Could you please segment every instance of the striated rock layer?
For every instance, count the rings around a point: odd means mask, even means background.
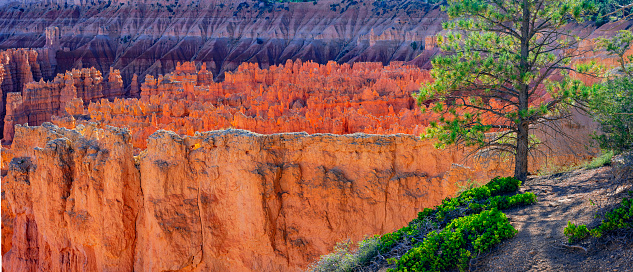
[[[57,73],[72,69],[95,67],[106,75],[110,66],[119,70],[127,87],[136,73],[142,79],[148,74],[155,76],[173,71],[178,61],[208,62],[208,68],[218,79],[222,79],[225,71],[232,71],[244,62],[258,63],[262,68],[297,59],[324,64],[331,60],[341,63],[364,61],[388,63],[392,61],[409,61],[421,55],[416,64],[424,65],[437,49],[430,45],[426,51],[426,42],[441,29],[440,23],[447,17],[438,8],[418,1],[379,1],[369,0],[355,1],[325,0],[297,3],[276,3],[272,1],[234,0],[128,1],[63,1],[35,0],[31,1],[0,1],[0,48],[48,48],[54,51]]]
[[[127,133],[116,129],[87,132],[85,137],[74,131],[54,129],[48,127],[24,128],[17,126],[17,135],[11,151],[14,158],[10,161],[8,174],[3,180],[2,188],[5,199],[15,217],[12,219],[13,235],[8,244],[12,246],[3,256],[3,271],[129,271],[134,262],[135,234],[134,226],[142,200],[139,183],[139,173],[135,165]]]
[[[465,162],[470,168],[454,164],[463,162],[461,151],[437,151],[429,143],[407,135],[376,135],[358,134],[346,135],[291,133],[262,135],[240,130],[216,131],[181,137],[171,132],[159,131],[149,136],[147,149],[137,157],[133,156],[131,136],[127,131],[110,127],[78,126],[75,131],[44,124],[38,127],[17,126],[8,173],[3,180],[3,222],[11,222],[12,236],[3,234],[3,271],[160,271],[173,270],[198,271],[298,271],[332,248],[337,241],[346,239],[359,240],[365,236],[392,231],[414,218],[420,209],[438,204],[444,197],[454,194],[458,183],[468,178],[481,181],[497,175],[509,174],[496,162]]]

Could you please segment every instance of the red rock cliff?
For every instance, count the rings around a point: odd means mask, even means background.
[[[171,132],[159,131],[148,137],[148,147],[138,158],[133,156],[130,134],[122,129],[79,126],[75,131],[46,125],[38,127],[17,126],[8,173],[3,180],[3,221],[12,223],[12,236],[3,238],[3,271],[154,271],[177,270],[200,271],[298,271],[332,248],[336,242],[345,239],[359,240],[364,236],[392,231],[414,218],[419,210],[436,204],[456,190],[456,182],[466,177],[482,180],[505,173],[498,164],[465,162],[473,168],[465,168],[451,163],[462,163],[460,152],[440,151],[413,136],[356,134],[345,136],[297,133],[262,135],[240,130],[224,130],[181,137]]]

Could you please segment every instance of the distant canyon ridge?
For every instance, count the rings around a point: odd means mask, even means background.
[[[373,62],[410,61],[418,57],[417,63],[422,66],[430,57],[423,51],[434,48],[432,36],[441,30],[441,23],[446,17],[438,8],[418,1],[372,1],[324,0],[296,3],[277,3],[261,0],[229,1],[190,0],[144,1],[125,1],[47,0],[43,1],[5,1],[0,12],[0,49],[13,48],[49,48],[52,52],[48,57],[55,67],[43,76],[50,80],[55,74],[76,68],[95,68],[105,73],[112,67],[120,71],[125,85],[130,85],[134,74],[143,79],[146,74],[157,75],[172,72],[177,62],[192,61],[206,64],[217,80],[222,79],[225,71],[233,71],[243,62],[257,63],[263,68],[297,59],[324,64],[331,60],[341,63],[352,62]]]

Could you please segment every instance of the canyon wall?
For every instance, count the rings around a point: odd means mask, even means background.
[[[208,68],[218,80],[223,78],[225,71],[233,71],[243,62],[257,63],[263,68],[297,59],[324,64],[331,60],[341,63],[364,61],[388,63],[392,61],[409,61],[423,54],[415,65],[424,65],[438,49],[425,50],[426,39],[441,30],[440,23],[447,17],[437,8],[419,1],[327,0],[297,3],[277,3],[273,1],[244,0],[238,1],[217,0],[187,1],[83,1],[41,1],[0,3],[0,48],[49,48],[55,54],[56,72],[61,74],[66,70],[95,67],[106,75],[110,67],[120,70],[126,87],[130,84],[135,73],[143,80],[147,74],[155,76],[173,71],[178,61],[208,62]]]
[[[431,144],[408,135],[378,135],[356,134],[347,135],[292,133],[263,135],[241,130],[222,130],[181,137],[172,132],[158,131],[149,137],[147,149],[135,157],[128,130],[109,127],[102,129],[89,125],[70,130],[46,124],[37,127],[16,126],[16,137],[7,157],[11,157],[7,175],[2,179],[3,237],[3,271],[159,271],[174,270],[197,271],[297,271],[332,249],[336,242],[347,239],[358,240],[365,236],[389,232],[409,222],[422,208],[436,205],[445,197],[453,194],[466,178],[483,181],[497,175],[509,174],[500,162],[464,161],[462,152],[455,150],[435,150]]]
[[[33,114],[27,110],[6,109],[7,102],[15,108],[26,95],[10,94],[22,91],[23,87],[32,80],[53,81],[55,75],[86,68],[100,71],[102,77],[109,80],[103,87],[103,98],[140,98],[140,89],[149,74],[157,81],[159,73],[164,75],[176,70],[179,62],[193,61],[206,64],[207,76],[205,86],[213,80],[222,81],[227,71],[234,71],[243,63],[256,63],[260,69],[285,64],[289,59],[324,64],[333,61],[339,64],[371,61],[386,64],[405,60],[407,65],[430,69],[429,60],[440,51],[434,38],[446,17],[437,7],[416,1],[372,1],[320,0],[315,2],[293,3],[278,3],[256,0],[229,1],[219,0],[187,0],[168,2],[136,0],[103,1],[81,0],[43,0],[39,1],[0,1],[0,48],[36,48],[31,50],[9,50],[3,54],[4,79],[2,85],[3,93],[0,112],[0,136],[9,144],[13,128],[4,129],[4,121],[15,123],[51,121],[51,116],[61,114],[54,97],[47,107],[40,105]],[[616,30],[630,28],[632,21],[607,24],[598,29],[589,24],[571,26],[583,37],[590,39],[611,34]],[[404,132],[417,134],[417,129],[411,132],[368,118],[366,112],[355,110],[348,115],[359,115],[353,122],[360,123],[370,122],[375,129],[356,128],[351,130],[378,133]],[[253,115],[244,114],[244,118],[237,116],[239,127],[247,128],[260,127],[259,132],[270,133],[260,128],[271,124],[258,124]],[[305,122],[299,124],[276,119],[280,124],[291,123],[296,127],[286,131],[326,132],[323,128],[312,128]],[[603,58],[604,54],[589,52],[581,56],[582,61]],[[593,41],[587,40],[581,47],[590,49],[594,47]],[[99,96],[88,98],[80,96],[85,104]],[[331,126],[325,118],[323,126]],[[7,118],[6,113],[10,110],[12,115]],[[408,125],[414,122],[408,121],[401,125]],[[144,132],[144,138],[152,133]],[[36,117],[25,117],[31,113]],[[335,122],[334,126],[345,126]],[[407,119],[418,121],[417,117]],[[123,86],[118,83],[119,76]]]
[[[111,70],[122,80],[123,86],[103,86],[103,98],[140,97],[140,84],[150,75],[156,77],[174,71],[178,62],[194,61],[207,64],[208,76],[207,82],[222,80],[226,71],[234,71],[243,62],[256,63],[262,68],[285,63],[289,60],[311,61],[322,64],[332,61],[343,63],[374,61],[386,64],[392,61],[410,61],[418,57],[414,65],[425,66],[438,49],[425,50],[425,42],[440,29],[440,22],[446,17],[437,8],[414,1],[344,1],[324,0],[314,3],[274,3],[270,1],[228,1],[218,0],[161,2],[137,0],[113,1],[71,0],[0,1],[0,48],[11,48],[2,55],[4,71],[0,112],[0,137],[5,145],[12,141],[13,124],[39,124],[43,121],[50,121],[52,115],[63,115],[63,104],[59,105],[54,91],[52,97],[47,97],[56,75],[86,68],[100,71],[102,77],[109,79]],[[32,86],[33,98],[50,100],[27,101],[22,89],[32,81],[39,82],[42,77],[49,83]],[[87,104],[97,96],[86,99],[78,88],[79,96]],[[37,105],[32,111],[26,105]],[[16,50],[12,48],[33,48]]]

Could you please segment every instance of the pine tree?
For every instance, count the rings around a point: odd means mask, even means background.
[[[530,149],[530,132],[536,124],[551,121],[563,116],[559,110],[564,105],[571,105],[576,93],[584,91],[584,86],[580,81],[571,79],[568,75],[569,71],[586,73],[589,67],[571,68],[571,58],[582,53],[576,50],[581,39],[565,27],[570,22],[579,21],[593,9],[587,2],[575,0],[449,0],[444,9],[451,19],[443,24],[446,34],[437,37],[443,53],[432,60],[433,67],[431,73],[435,80],[432,84],[422,87],[417,97],[419,104],[440,114],[439,118],[431,123],[424,136],[437,139],[439,148],[448,144],[460,144],[515,154],[515,177],[525,182],[528,172],[528,156]]]

